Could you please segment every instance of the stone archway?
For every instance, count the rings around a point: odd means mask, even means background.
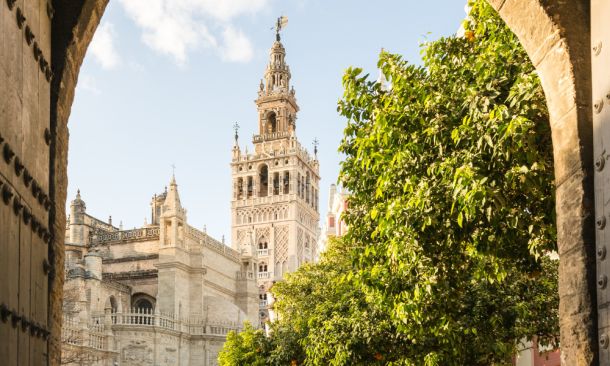
[[[551,122],[555,161],[557,193],[557,223],[560,258],[560,308],[563,365],[593,365],[598,363],[597,323],[595,277],[595,237],[593,163],[593,136],[591,104],[590,8],[588,0],[553,1],[547,0],[488,0],[518,37],[538,70],[547,99]],[[47,0],[27,5],[40,14],[48,13],[52,21],[48,29],[35,29],[40,37],[51,34],[51,67],[54,74],[51,80],[49,104],[42,100],[41,105],[50,105],[50,128],[44,139],[50,144],[48,171],[48,197],[52,203],[48,218],[48,228],[53,236],[47,249],[51,270],[46,266],[44,271],[61,273],[63,266],[63,229],[65,225],[65,208],[67,184],[68,121],[79,71],[89,44],[109,0],[75,0],[69,1]],[[58,335],[61,325],[62,276],[49,275],[48,328],[51,334],[48,345],[48,362],[52,365],[59,364],[60,346]],[[4,45],[27,50],[24,42],[32,43],[25,30],[15,31],[14,26],[15,14],[11,12],[11,22],[0,23],[0,30],[20,35]],[[18,223],[1,221],[0,232],[18,231]],[[19,122],[3,114],[0,124],[20,128]],[[0,5],[5,6],[23,6],[22,1],[7,0]],[[20,66],[24,75],[37,70]],[[0,283],[14,275],[2,274]],[[24,58],[23,65],[30,62]]]
[[[561,259],[559,289],[560,293],[561,345],[564,365],[595,365],[598,361],[595,273],[595,244],[592,119],[591,113],[590,18],[589,2],[585,0],[554,2],[543,0],[488,0],[520,40],[539,73],[547,100],[552,128],[557,192],[557,220],[559,252]],[[65,221],[63,205],[66,198],[67,179],[66,172],[68,132],[67,124],[79,70],[89,43],[102,15],[108,0],[82,0],[68,5],[57,2],[57,15],[53,22],[53,63],[56,74],[52,89],[51,106],[51,123],[55,126],[52,162],[55,183],[52,189],[56,204],[55,228],[61,228]],[[61,269],[63,252],[57,249],[55,265]],[[61,283],[54,286],[54,294],[60,293]],[[62,243],[59,237],[55,244],[59,249]]]
[[[595,212],[594,204],[593,133],[591,103],[590,4],[587,0],[559,1],[529,0],[488,0],[520,40],[539,74],[545,94],[549,111],[554,151],[558,247],[560,256],[559,283],[560,306],[559,311],[561,333],[562,365],[598,365],[597,320],[596,303]]]

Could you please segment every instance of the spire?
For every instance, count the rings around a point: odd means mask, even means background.
[[[259,113],[259,134],[257,138],[255,135],[255,142],[266,141],[283,138],[288,138],[290,134],[295,128],[296,114],[299,109],[296,101],[294,88],[292,88],[290,83],[291,77],[290,69],[286,62],[286,51],[279,37],[280,32],[287,24],[287,17],[281,17],[277,19],[276,30],[276,39],[273,43],[269,52],[269,61],[265,70],[263,78],[259,86],[258,95],[256,102]]]
[[[170,181],[170,186],[173,185],[178,185],[176,184],[175,173],[175,164],[170,165],[172,166],[172,177]]]
[[[175,174],[173,173],[170,181],[169,188],[166,187],[166,196],[163,204],[164,208],[163,210],[163,214],[168,216],[177,215],[183,216],[185,214],[185,210],[182,208],[178,191],[178,186],[176,182]]]
[[[77,193],[75,198],[71,203],[71,207],[72,207],[77,210],[75,211],[84,212],[86,209],[86,205],[84,201],[82,200],[81,196],[80,189],[77,189]]]

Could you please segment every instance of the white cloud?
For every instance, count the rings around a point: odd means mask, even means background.
[[[101,92],[97,85],[95,78],[90,75],[82,73],[80,73],[78,79],[77,85],[77,89],[89,92],[95,95],[97,95],[101,94]]]
[[[117,66],[120,62],[120,57],[114,45],[114,39],[115,33],[113,24],[105,22],[98,26],[89,47],[89,51],[104,69],[111,69]]]
[[[224,44],[221,48],[222,59],[233,62],[247,62],[251,60],[254,52],[252,45],[248,38],[242,32],[231,27],[227,27],[223,33]]]
[[[128,15],[142,31],[142,39],[144,43],[157,52],[171,56],[179,64],[184,64],[187,60],[189,52],[204,48],[217,49],[224,60],[240,62],[248,61],[252,56],[252,47],[250,42],[243,32],[235,29],[231,23],[234,18],[247,14],[255,14],[265,8],[270,0],[119,0]],[[211,29],[224,29],[219,36],[212,33]],[[222,43],[216,40],[222,38]]]

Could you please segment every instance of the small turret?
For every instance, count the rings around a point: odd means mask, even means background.
[[[178,186],[176,182],[175,175],[172,175],[169,187],[164,194],[159,220],[161,240],[161,245],[178,246],[183,246],[184,242],[184,230],[187,218],[186,217],[186,210],[182,207],[178,191]]]
[[[71,223],[79,224],[83,223],[83,216],[86,211],[86,206],[85,202],[81,198],[80,190],[78,188],[77,194],[74,200],[72,201],[70,206],[71,210],[70,216],[71,218]]]

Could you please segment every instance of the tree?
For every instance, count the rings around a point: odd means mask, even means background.
[[[544,255],[556,247],[552,148],[545,99],[535,70],[517,39],[485,0],[471,2],[471,12],[464,24],[464,37],[448,37],[426,44],[423,49],[424,66],[409,65],[400,56],[382,52],[378,66],[392,85],[389,90],[362,73],[358,68],[348,69],[343,80],[345,92],[338,111],[349,120],[340,149],[346,156],[339,179],[352,193],[345,219],[350,228],[345,240],[354,249],[352,253],[357,272],[355,276],[372,307],[386,309],[399,333],[407,339],[410,349],[403,354],[406,364],[478,365],[501,364],[508,361],[518,339],[538,335],[542,342],[553,340],[558,335],[556,265]],[[543,270],[551,280],[539,276]]]
[[[405,346],[405,340],[391,323],[389,315],[385,311],[368,303],[362,290],[358,288],[350,276],[354,268],[350,258],[351,249],[341,239],[335,238],[328,241],[328,246],[319,263],[304,265],[295,272],[286,276],[285,280],[277,283],[271,288],[275,299],[274,308],[280,320],[272,325],[273,332],[271,338],[289,345],[283,348],[273,347],[272,355],[281,352],[286,356],[273,358],[274,365],[286,365],[289,359],[297,360],[298,364],[313,365],[384,365],[401,357],[398,350]],[[276,334],[276,329],[280,329],[280,335]]]
[[[232,331],[227,334],[227,338],[219,354],[218,358],[220,366],[262,366],[267,365],[266,360],[268,356],[269,342],[266,337],[264,331],[259,329],[254,329],[251,324],[246,322],[243,331],[239,332]]]
[[[348,69],[344,77],[345,92],[338,111],[349,120],[340,149],[346,156],[339,179],[352,194],[345,219],[350,228],[344,239],[332,241],[319,264],[306,264],[272,287],[279,320],[271,326],[272,334],[262,342],[226,342],[226,353],[234,352],[236,361],[258,349],[268,365],[508,365],[520,339],[536,337],[542,344],[553,343],[558,337],[557,263],[548,256],[556,246],[552,152],[548,114],[539,80],[521,45],[490,6],[483,0],[471,2],[472,9],[464,25],[464,37],[445,38],[423,45],[424,66],[410,65],[397,55],[381,52],[379,66],[391,85],[390,89],[371,80],[358,69]],[[221,365],[241,365],[238,361]]]

